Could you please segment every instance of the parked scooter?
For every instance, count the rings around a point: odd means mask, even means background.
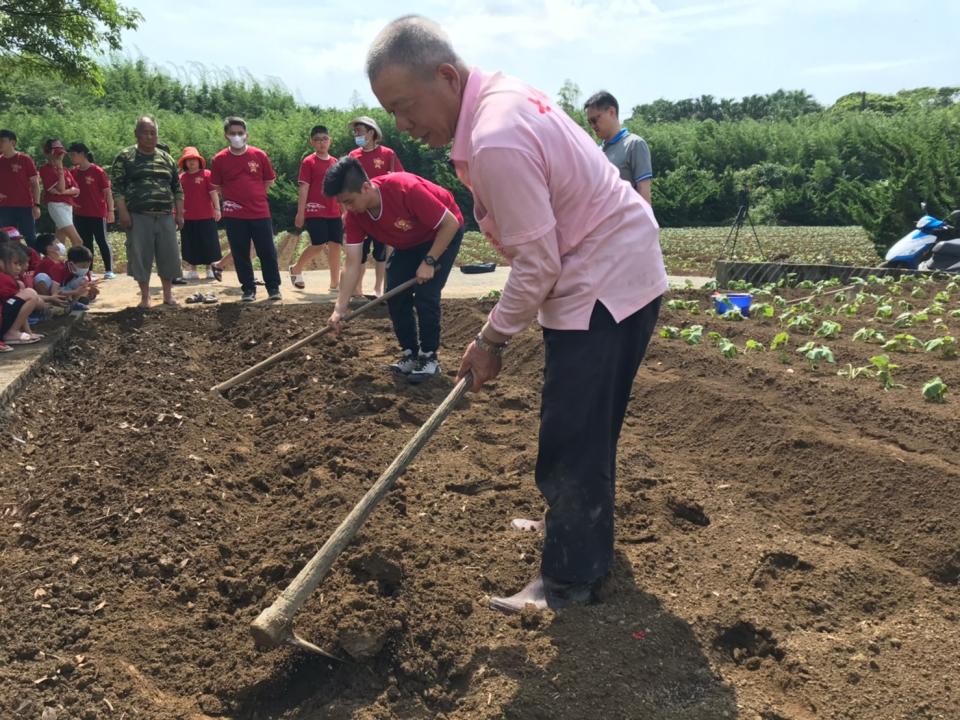
[[[944,221],[926,213],[926,203],[922,202],[921,207],[924,214],[916,223],[916,228],[891,246],[887,252],[882,267],[910,269],[960,271],[960,238],[955,237],[955,228],[946,221],[960,213],[960,209],[952,211]]]

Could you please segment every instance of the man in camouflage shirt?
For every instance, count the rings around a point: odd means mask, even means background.
[[[158,128],[155,120],[147,115],[138,119],[135,129],[137,144],[124,149],[116,156],[111,173],[112,185],[119,222],[126,232],[127,273],[139,282],[141,294],[140,308],[150,307],[149,282],[155,256],[163,291],[163,303],[169,305],[177,305],[172,293],[172,281],[181,274],[181,262],[177,231],[183,224],[183,195],[176,163],[169,153],[157,147]]]

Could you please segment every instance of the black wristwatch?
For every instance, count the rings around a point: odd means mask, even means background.
[[[423,261],[427,266],[432,267],[436,265],[437,260],[428,254]]]

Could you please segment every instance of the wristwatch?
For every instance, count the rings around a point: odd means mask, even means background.
[[[427,254],[423,261],[426,265],[430,267],[435,267],[437,260],[433,257]]]
[[[498,344],[490,342],[483,338],[482,333],[478,333],[474,341],[477,348],[483,351],[499,357],[507,345],[507,343]]]

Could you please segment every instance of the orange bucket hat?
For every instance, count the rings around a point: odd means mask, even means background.
[[[196,147],[189,146],[184,149],[182,154],[178,161],[178,167],[182,170],[187,159],[196,159],[199,161],[201,170],[205,168],[205,160]]]

